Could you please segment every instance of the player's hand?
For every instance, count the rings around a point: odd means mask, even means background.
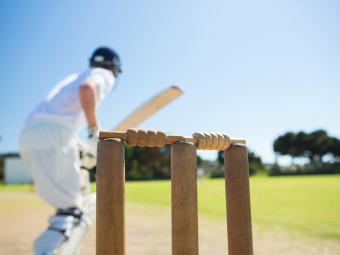
[[[97,154],[97,150],[98,136],[98,127],[88,127],[88,137],[86,143],[86,147],[87,153],[89,153],[93,155],[96,159]]]
[[[80,157],[81,165],[82,168],[90,170],[94,168],[96,165],[97,148],[98,136],[98,128],[94,127],[90,127],[89,129],[88,127],[88,137],[86,141],[84,142],[79,142]]]

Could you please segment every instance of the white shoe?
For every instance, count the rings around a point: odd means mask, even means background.
[[[55,216],[50,217],[49,221],[50,225],[48,229],[43,232],[34,242],[34,251],[36,255],[74,255],[77,253],[79,245],[81,241],[85,235],[92,221],[86,214],[82,213],[79,209],[75,208],[71,208],[66,210],[58,210]]]

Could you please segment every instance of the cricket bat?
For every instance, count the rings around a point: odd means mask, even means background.
[[[164,107],[169,104],[183,94],[183,91],[179,87],[175,86],[171,86],[152,97],[152,98],[143,104],[117,125],[113,130],[119,130],[124,131],[129,128],[134,128],[141,124],[141,123],[149,118],[154,114]],[[81,168],[83,169],[90,170],[94,168],[96,164],[96,157],[89,153],[87,153],[85,149],[80,145],[81,159]]]
[[[157,94],[150,99],[139,107],[133,112],[129,115],[114,128],[114,130],[125,130],[129,128],[134,128],[136,127],[160,110],[183,94],[183,91],[177,86],[172,86]]]

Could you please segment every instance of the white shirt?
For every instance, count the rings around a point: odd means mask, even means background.
[[[33,122],[40,121],[50,122],[62,125],[68,128],[74,133],[78,132],[87,125],[85,115],[80,101],[79,92],[80,86],[84,84],[87,81],[93,81],[96,85],[97,96],[96,101],[96,106],[98,106],[112,89],[115,82],[115,78],[111,71],[101,68],[91,68],[83,73],[70,75],[54,86],[47,96],[31,113],[26,123],[29,124]]]

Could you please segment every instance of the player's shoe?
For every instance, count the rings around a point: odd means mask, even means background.
[[[50,224],[47,230],[44,231],[34,242],[34,251],[36,255],[73,255],[77,254],[78,248],[81,241],[85,235],[90,225],[91,225],[92,219],[87,213],[84,213],[77,208],[70,208],[68,209],[59,209],[56,214],[49,219]]]

